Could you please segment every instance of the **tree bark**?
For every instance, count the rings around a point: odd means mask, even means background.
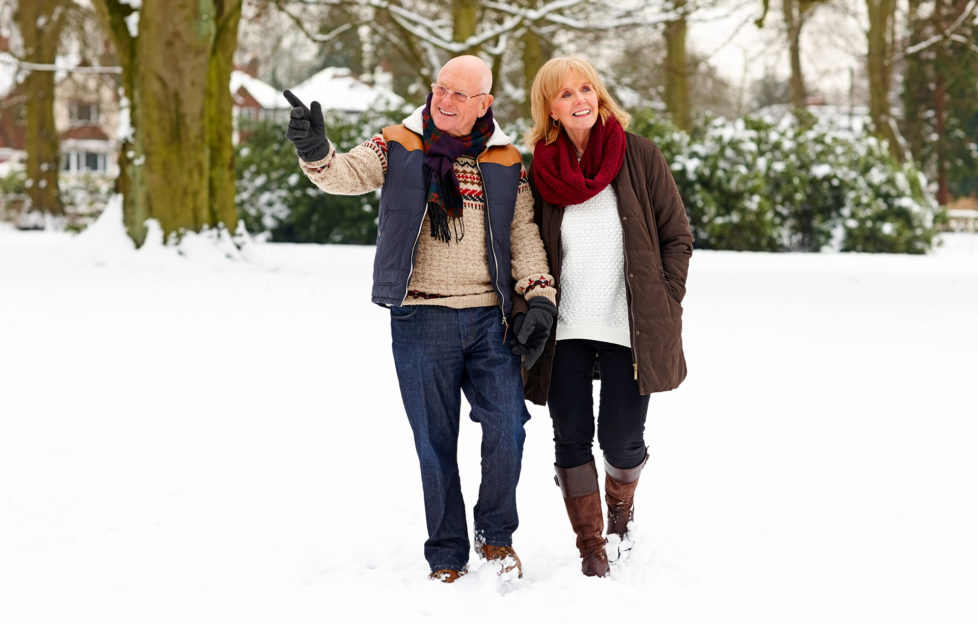
[[[27,97],[25,138],[27,155],[26,172],[29,185],[27,192],[30,203],[30,210],[49,215],[64,215],[64,210],[59,191],[60,142],[55,125],[54,106],[55,74],[51,71],[31,71],[25,79],[24,88]],[[32,63],[51,64],[55,63],[60,35],[65,25],[67,10],[62,0],[20,0],[13,15],[23,39],[25,60]]]
[[[97,0],[96,4],[115,41],[123,70],[123,82],[130,104],[130,115],[133,131],[131,143],[124,146],[120,160],[125,223],[131,238],[139,247],[146,240],[146,219],[156,219],[165,237],[222,225],[233,232],[238,224],[234,201],[233,149],[231,139],[231,101],[228,87],[242,0],[175,0],[143,3],[139,15],[137,36],[130,35],[124,20],[131,8],[117,0]]]
[[[687,24],[685,17],[681,18],[667,24],[665,31],[666,52],[664,98],[667,110],[671,114],[674,124],[687,132],[691,130],[690,101],[689,92],[686,41]],[[685,10],[686,0],[676,0],[673,4],[674,8],[680,11]]]
[[[805,108],[807,95],[801,66],[800,37],[804,18],[795,0],[783,0],[783,12],[787,30],[791,73],[790,78],[790,86],[792,105],[796,110]]]
[[[870,114],[876,134],[888,142],[890,153],[898,160],[902,162],[905,158],[902,142],[895,128],[889,100],[891,85],[891,65],[889,59],[892,52],[892,29],[895,17],[896,0],[866,0],[870,26],[867,37],[867,71],[869,79],[870,97]]]
[[[453,41],[461,42],[476,34],[477,30],[481,4],[479,0],[452,0],[452,4],[451,9],[453,21]],[[476,51],[469,51],[470,54]]]
[[[530,97],[532,85],[537,73],[550,56],[549,51],[550,47],[534,29],[527,29],[522,36],[522,56],[524,96],[517,113],[522,117],[527,119],[531,118],[531,104]]]

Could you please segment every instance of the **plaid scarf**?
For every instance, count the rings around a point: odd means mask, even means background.
[[[477,119],[470,133],[461,137],[455,137],[438,129],[432,121],[430,109],[432,97],[430,93],[422,111],[424,160],[423,167],[424,179],[428,190],[427,199],[432,237],[450,243],[451,238],[449,224],[451,220],[457,243],[464,235],[463,202],[459,188],[459,181],[454,169],[454,162],[459,156],[468,155],[477,156],[483,152],[494,130],[493,116],[491,106],[482,117]]]
[[[543,199],[560,207],[579,204],[596,195],[607,186],[618,174],[625,159],[626,135],[616,117],[609,116],[606,122],[597,121],[592,128],[588,143],[579,163],[577,159],[575,146],[562,128],[555,142],[550,144],[540,141],[535,146],[532,168],[534,182]]]

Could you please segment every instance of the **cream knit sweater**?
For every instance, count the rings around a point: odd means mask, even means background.
[[[417,256],[404,305],[436,305],[459,308],[499,305],[499,297],[491,284],[486,243],[484,189],[474,156],[462,156],[455,161],[454,166],[463,199],[463,214],[464,236],[447,244],[432,237],[427,213],[417,240]],[[333,145],[324,160],[313,162],[299,161],[302,169],[313,183],[328,193],[344,195],[362,194],[382,187],[387,169],[387,145],[382,133],[343,154],[338,153]],[[511,228],[511,263],[516,292],[526,297],[544,296],[554,302],[556,293],[538,228],[533,221],[532,200],[525,169],[521,170],[516,206]],[[545,282],[546,286],[537,285],[526,291],[530,284]],[[495,138],[499,135],[509,141],[497,127]],[[411,127],[413,116],[405,122]],[[420,122],[420,108],[415,114]]]
[[[565,206],[561,223],[561,298],[555,339],[589,339],[631,347],[625,284],[623,236],[617,205],[617,196],[609,184],[605,189],[583,203]]]

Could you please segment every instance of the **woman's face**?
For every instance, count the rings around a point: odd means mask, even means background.
[[[567,75],[559,89],[550,101],[551,117],[556,120],[570,133],[577,133],[590,130],[598,119],[598,97],[597,92],[592,84],[586,81],[574,71],[570,71]]]

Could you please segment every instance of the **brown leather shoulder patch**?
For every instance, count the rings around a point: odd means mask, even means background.
[[[387,143],[395,142],[399,144],[409,151],[418,150],[423,148],[422,138],[417,134],[408,129],[402,124],[398,125],[382,128],[382,134]]]
[[[484,154],[478,160],[483,163],[492,163],[507,166],[512,166],[522,162],[522,157],[518,149],[514,145],[496,146],[492,147]]]

